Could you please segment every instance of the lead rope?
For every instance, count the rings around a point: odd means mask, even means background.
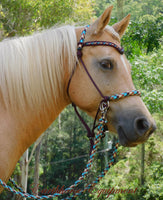
[[[103,136],[104,132],[104,126],[107,122],[106,118],[106,114],[109,107],[108,102],[104,102],[102,101],[100,105],[101,117],[99,120],[98,126],[97,128],[98,132],[96,136],[94,145],[88,162],[85,169],[82,174],[76,182],[68,188],[67,188],[59,193],[56,193],[52,195],[48,195],[38,196],[32,195],[23,191],[13,180],[9,179],[10,182],[14,185],[17,190],[14,189],[9,186],[0,179],[0,185],[1,185],[6,189],[11,192],[21,196],[25,198],[34,199],[47,199],[56,197],[64,194],[71,193],[74,191],[74,187],[75,188],[87,177],[90,170],[92,166],[93,161],[100,141]],[[77,193],[68,197],[62,199],[62,200],[75,198],[76,197],[89,190],[95,186],[105,175],[112,165],[114,164],[118,146],[119,145],[118,141],[117,141],[113,149],[113,154],[111,158],[103,172],[90,184],[84,187],[84,189]]]

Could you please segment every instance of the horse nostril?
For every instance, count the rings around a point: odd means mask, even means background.
[[[148,131],[150,127],[149,123],[145,117],[140,117],[142,118],[139,117],[135,119],[135,125],[134,123],[136,131],[140,136],[144,135],[147,131],[147,129]]]

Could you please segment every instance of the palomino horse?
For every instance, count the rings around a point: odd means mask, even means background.
[[[79,41],[83,27],[76,28],[68,26],[58,28],[45,31],[41,33],[37,33],[32,36],[16,38],[11,40],[5,40],[0,43],[0,179],[7,182],[13,171],[17,162],[23,153],[49,126],[66,106],[72,102],[94,118],[101,100],[101,96],[86,73],[77,57],[76,48],[77,50],[77,41]],[[101,92],[107,96],[118,93],[135,90],[131,76],[131,67],[124,54],[120,54],[116,49],[110,46],[89,46],[82,49],[82,58],[91,76]],[[107,117],[109,122],[108,129],[118,134],[121,144],[125,146],[135,146],[146,141],[151,133],[156,129],[155,123],[146,107],[139,96],[132,96],[119,101],[114,101],[110,102],[110,108]],[[124,33],[129,23],[130,15],[120,21],[112,26],[107,26],[110,18],[112,7],[108,7],[104,12],[87,30],[85,37],[85,41],[108,41],[120,46],[120,39]],[[70,77],[71,81],[69,88],[69,96],[67,93],[67,89]]]

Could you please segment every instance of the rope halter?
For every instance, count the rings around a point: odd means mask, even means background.
[[[82,31],[80,40],[78,43],[77,50],[77,54],[78,58],[82,65],[89,78],[99,93],[102,98],[101,102],[100,103],[95,117],[93,126],[92,131],[87,124],[81,116],[78,111],[76,107],[75,103],[72,103],[72,107],[73,106],[76,113],[80,120],[83,124],[85,127],[87,131],[87,136],[90,140],[91,147],[90,154],[92,150],[94,143],[94,136],[95,138],[94,130],[96,127],[96,122],[100,109],[102,113],[102,107],[104,108],[105,106],[105,117],[106,119],[106,114],[109,107],[109,102],[112,101],[119,100],[126,97],[131,96],[140,96],[140,92],[138,90],[134,90],[127,92],[122,93],[120,94],[116,94],[111,96],[107,96],[103,95],[103,94],[93,79],[86,66],[82,58],[82,51],[83,47],[94,46],[109,46],[115,48],[120,54],[124,54],[124,48],[119,46],[114,43],[106,41],[89,41],[85,42],[85,37],[87,29],[88,27],[89,29],[89,25],[87,25],[83,31]],[[69,88],[71,81],[72,78],[76,68],[75,67],[70,77],[67,88],[67,93],[70,98],[69,92]]]

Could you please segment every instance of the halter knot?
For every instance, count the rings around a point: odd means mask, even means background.
[[[78,49],[77,52],[77,57],[80,58],[82,57],[82,49]]]

